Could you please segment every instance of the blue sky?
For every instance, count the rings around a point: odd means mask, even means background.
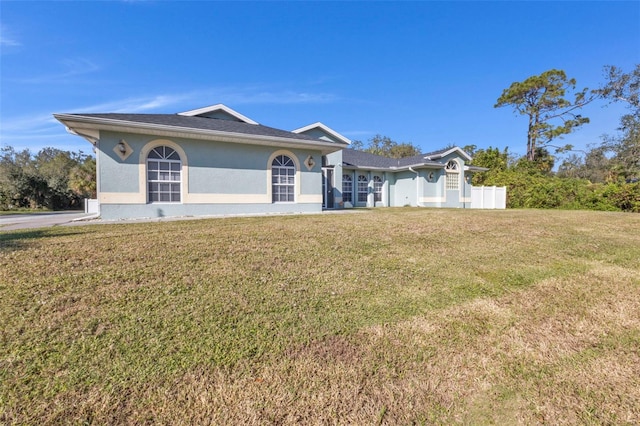
[[[508,108],[494,109],[496,99],[511,83],[556,67],[577,79],[578,86],[594,88],[603,83],[602,68],[609,63],[629,72],[640,60],[640,2],[203,2],[127,1],[45,2],[0,0],[0,144],[35,151],[47,146],[68,150],[90,152],[92,147],[83,139],[67,134],[63,126],[52,118],[52,112],[87,112],[174,113],[222,103],[265,125],[290,130],[320,121],[349,138],[364,141],[379,133],[400,142],[410,142],[429,152],[450,145],[506,148],[517,154],[525,153],[527,120]],[[622,109],[594,103],[582,111],[592,122],[563,140],[580,148],[599,141],[602,134],[615,132]]]

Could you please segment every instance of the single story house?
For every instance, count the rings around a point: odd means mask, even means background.
[[[411,158],[393,159],[349,149],[350,140],[319,122],[291,131],[264,126],[222,104],[174,114],[127,114],[119,113],[53,114],[71,133],[83,137],[94,146],[97,165],[97,190],[100,215],[105,219],[181,216],[275,213],[311,213],[329,209],[385,206],[470,207],[470,173],[486,169],[469,166],[470,156],[457,146]]]

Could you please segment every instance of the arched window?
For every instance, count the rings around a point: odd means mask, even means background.
[[[366,176],[364,175],[359,175],[357,180],[358,202],[367,202],[368,190],[368,180]]]
[[[295,165],[292,159],[285,155],[279,155],[272,161],[272,202],[295,202],[295,176],[296,172]]]
[[[181,202],[181,168],[182,164],[178,153],[172,148],[165,146],[160,146],[151,150],[147,157],[147,177],[148,199],[150,203],[157,202],[176,203]]]
[[[374,201],[377,202],[381,202],[382,200],[382,195],[383,181],[381,177],[379,176],[374,176],[373,179],[374,197]]]
[[[352,203],[353,184],[352,177],[350,174],[344,174],[343,177],[342,182],[342,186],[343,202],[347,202]]]
[[[445,166],[446,178],[446,190],[459,190],[459,174],[458,163],[452,160],[448,162]]]

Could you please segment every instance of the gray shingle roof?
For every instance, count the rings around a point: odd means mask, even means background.
[[[422,154],[423,157],[429,157],[434,156],[441,155],[448,151],[452,149],[452,147],[448,147],[450,148],[446,148]]]
[[[427,160],[423,154],[415,156],[398,159],[384,157],[366,152],[349,149],[342,150],[343,165],[359,168],[392,169],[405,168],[412,166],[427,166],[442,167],[442,164],[435,161]]]
[[[114,113],[92,113],[90,114],[68,114],[72,116],[106,119],[145,124],[169,126],[181,128],[216,131],[261,136],[287,138],[297,140],[318,142],[318,140],[312,137],[266,126],[228,120],[191,116],[185,116],[174,114],[136,114]]]

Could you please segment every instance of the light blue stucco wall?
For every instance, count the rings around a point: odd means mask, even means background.
[[[141,188],[140,177],[140,161],[146,165],[146,160],[140,158],[141,150],[149,143],[161,139],[170,141],[181,147],[184,151],[188,168],[188,194],[266,194],[269,186],[267,171],[270,167],[269,158],[281,148],[268,146],[237,144],[181,138],[171,138],[102,131],[98,145],[99,193],[139,193]],[[101,216],[106,219],[137,217],[234,214],[277,213],[303,213],[321,211],[321,202],[291,203],[223,203],[199,204],[173,203],[153,204],[107,203],[101,202]],[[320,150],[287,149],[298,161],[300,196],[321,196],[321,154]],[[120,140],[125,140],[133,151],[124,161],[113,150]],[[315,164],[309,171],[304,163],[309,155],[313,156]]]
[[[403,171],[394,174],[395,176],[395,181],[393,185],[391,185],[392,190],[391,194],[391,206],[396,207],[400,207],[408,205],[413,206],[417,206],[417,196],[418,192],[416,187],[418,180],[423,178],[419,177],[414,173],[410,171]]]
[[[101,132],[101,138],[97,145],[97,158],[98,192],[135,192],[139,190],[138,171],[138,157],[134,153],[139,152],[146,141],[138,135],[120,135]],[[121,160],[113,150],[122,138],[133,148],[133,153],[126,160]]]

